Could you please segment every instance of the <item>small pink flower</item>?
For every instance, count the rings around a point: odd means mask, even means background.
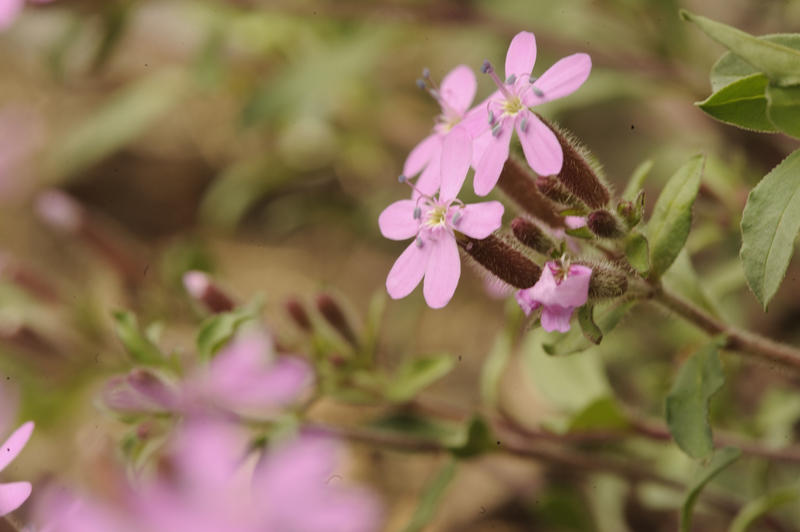
[[[23,449],[27,443],[31,435],[34,428],[34,423],[29,421],[20,426],[0,447],[0,471],[6,468],[17,456]],[[31,492],[32,488],[30,482],[14,482],[12,483],[0,484],[0,517],[16,509],[26,501]]]
[[[552,261],[546,263],[541,278],[533,287],[518,291],[515,296],[518,303],[527,316],[534,310],[543,306],[541,321],[543,329],[549,332],[555,330],[566,333],[570,328],[570,319],[575,308],[583,305],[587,302],[589,283],[592,271],[589,267],[578,265],[570,265],[567,271],[561,266]]]
[[[500,79],[491,64],[485,62],[482,70],[491,75],[499,89],[487,99],[488,103],[476,117],[480,116],[484,133],[476,137],[475,146],[477,163],[474,185],[476,194],[483,196],[489,193],[496,184],[509,153],[509,144],[514,130],[516,130],[528,163],[538,175],[552,175],[560,173],[563,162],[563,152],[555,135],[529,108],[570,94],[579,88],[588,77],[591,69],[591,59],[587,54],[579,53],[561,59],[551,67],[538,79],[531,76],[536,57],[536,44],[534,34],[522,31],[513,38],[507,53],[505,68],[505,81]]]
[[[441,106],[442,112],[437,118],[433,133],[420,142],[409,154],[404,165],[403,174],[409,178],[421,173],[416,183],[416,187],[420,194],[433,195],[438,191],[441,183],[440,163],[443,143],[445,138],[453,128],[465,119],[476,92],[477,82],[473,71],[465,65],[460,65],[445,76],[440,87],[433,86],[429,91]],[[473,126],[469,133],[474,135],[482,131]],[[420,87],[426,87],[425,82],[420,80]],[[432,82],[426,72],[426,81]],[[470,121],[478,126],[481,122]]]
[[[443,308],[452,297],[460,277],[460,260],[454,231],[459,232],[476,239],[484,239],[500,227],[504,207],[496,201],[470,205],[465,205],[455,197],[460,190],[470,165],[472,148],[472,138],[467,130],[460,126],[453,129],[443,142],[441,164],[441,190],[438,197],[422,195],[416,199],[398,201],[387,207],[379,216],[379,226],[384,237],[395,240],[401,240],[416,237],[414,241],[399,257],[388,275],[386,285],[389,294],[394,300],[409,295],[424,278],[423,294],[430,308]]]

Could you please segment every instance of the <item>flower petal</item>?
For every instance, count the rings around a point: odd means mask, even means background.
[[[461,127],[455,127],[446,136],[442,148],[440,201],[446,203],[455,199],[461,189],[472,160],[472,138],[468,131]]]
[[[477,169],[481,159],[491,141],[494,139],[488,129],[485,133],[474,138],[473,142],[472,167]]]
[[[0,516],[6,515],[10,512],[15,510],[27,500],[31,493],[32,487],[29,482],[13,482],[15,483],[0,484]]]
[[[561,171],[563,164],[563,151],[555,134],[533,113],[521,113],[517,118],[515,126],[527,161],[531,168],[538,174],[543,176],[556,175]],[[521,127],[523,117],[527,117],[527,124],[524,132]]]
[[[453,224],[453,228],[466,235],[478,239],[485,239],[493,232],[501,227],[504,208],[502,204],[496,201],[475,204],[469,204],[462,210],[457,222]]]
[[[434,152],[441,148],[443,137],[438,133],[434,133],[424,139],[411,150],[404,164],[403,170],[403,174],[408,177],[413,177],[422,171],[430,162],[433,156]]]
[[[531,297],[531,291],[533,287],[521,290],[515,293],[515,298],[521,308],[526,316],[531,316],[530,315],[534,310],[538,309],[541,305],[538,301]]]
[[[553,262],[548,262],[543,269],[541,277],[534,286],[527,289],[527,294],[531,300],[535,300],[541,304],[546,306],[558,304],[557,293],[558,286],[550,266]]]
[[[454,293],[460,277],[460,259],[456,242],[454,236],[442,229],[437,240],[426,241],[425,246],[432,248],[424,282],[423,291],[427,304],[432,308],[436,309],[444,307],[450,300]]]
[[[410,294],[420,282],[425,274],[431,252],[433,246],[431,242],[426,240],[423,243],[422,247],[418,247],[416,241],[412,242],[408,248],[402,253],[395,263],[388,275],[386,283],[387,290],[390,296],[394,299],[402,298]]]
[[[497,90],[466,113],[464,117],[458,125],[468,130],[473,138],[473,139],[489,131],[492,128],[488,121],[488,115],[490,103],[502,98],[502,94]]]
[[[432,196],[439,190],[441,182],[441,156],[442,150],[440,145],[433,153],[430,161],[417,179],[415,185],[415,189],[412,195],[412,199],[416,200],[422,195]]]
[[[29,439],[34,428],[34,423],[29,421],[20,426],[0,447],[0,472],[11,462],[12,462],[25,446]]]
[[[400,200],[386,207],[380,215],[378,221],[381,233],[385,237],[394,240],[405,240],[416,235],[420,227],[420,220],[413,217],[416,202],[412,200]]]
[[[441,97],[448,106],[462,115],[467,111],[474,98],[477,87],[477,82],[476,77],[472,69],[465,65],[459,65],[445,76],[441,83],[439,92]]]
[[[581,265],[571,265],[568,277],[561,282],[558,286],[557,291],[558,304],[562,306],[571,306],[578,307],[584,305],[587,301],[589,284],[592,272],[591,268]]]
[[[476,194],[480,196],[485,196],[494,188],[509,154],[509,145],[511,137],[513,133],[513,129],[511,120],[504,120],[501,124],[499,133],[496,137],[490,134],[491,137],[477,168],[474,179],[474,189]]]
[[[513,74],[518,77],[531,75],[537,54],[535,35],[529,32],[519,32],[513,39],[508,49],[505,66],[505,76],[508,77]]]
[[[564,333],[570,330],[570,319],[574,310],[573,306],[565,307],[557,305],[551,305],[549,306],[545,306],[542,312],[541,321],[542,328],[546,331],[549,332],[556,330],[560,332]]]
[[[590,73],[592,65],[590,55],[579,53],[561,59],[547,70],[533,85],[541,91],[542,97],[538,96],[531,90],[526,91],[524,99],[525,105],[532,106],[551,101],[569,95],[578,89],[586,80]]]

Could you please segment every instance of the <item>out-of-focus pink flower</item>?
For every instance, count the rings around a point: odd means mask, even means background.
[[[24,6],[25,0],[0,0],[0,32],[9,28],[14,22],[21,12]],[[51,2],[55,0],[28,0],[29,2],[38,4]]]
[[[441,184],[440,164],[443,141],[453,128],[465,119],[476,92],[477,82],[473,71],[465,65],[460,65],[445,76],[439,88],[435,87],[429,90],[441,107],[442,112],[437,118],[433,133],[420,142],[409,154],[404,164],[403,174],[409,178],[421,173],[416,185],[419,194],[432,195],[438,191]],[[482,131],[474,121],[470,121],[469,133],[474,135]]]
[[[415,241],[401,254],[388,275],[386,284],[389,295],[394,299],[405,297],[412,292],[424,277],[423,293],[430,308],[443,308],[454,294],[460,275],[460,260],[454,231],[458,231],[473,238],[484,239],[501,226],[504,207],[496,201],[477,204],[465,205],[456,197],[461,188],[470,165],[472,149],[472,138],[467,130],[458,125],[445,139],[442,150],[441,169],[441,189],[437,198],[422,194],[416,199],[398,201],[387,207],[379,216],[379,226],[384,237],[401,241],[415,236]]]
[[[29,421],[20,426],[0,447],[0,472],[6,468],[17,456],[23,449],[27,443],[31,435],[34,428],[34,423]],[[28,499],[32,489],[30,482],[14,482],[12,483],[0,484],[0,517],[16,509]]]
[[[476,136],[475,147],[476,170],[474,185],[476,194],[483,196],[489,193],[496,184],[509,153],[509,145],[514,129],[519,137],[528,164],[538,175],[553,175],[560,172],[563,164],[563,152],[556,136],[529,108],[570,94],[579,88],[588,77],[591,69],[591,59],[587,54],[579,53],[561,59],[551,67],[538,79],[531,76],[537,53],[535,36],[528,32],[521,32],[514,37],[507,52],[505,67],[506,80],[501,80],[489,62],[485,62],[482,71],[489,74],[499,89],[489,97],[486,104],[469,120],[469,125],[482,123],[482,135]]]
[[[534,310],[543,306],[541,321],[542,326],[547,332],[557,330],[561,332],[567,332],[570,328],[570,319],[575,308],[584,305],[588,298],[588,290],[592,269],[582,265],[572,265],[566,268],[554,262],[547,262],[540,279],[533,287],[518,291],[515,296],[520,306],[527,316]]]

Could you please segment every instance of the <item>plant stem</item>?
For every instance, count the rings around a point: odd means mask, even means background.
[[[654,301],[680,315],[688,321],[711,335],[724,334],[727,338],[725,348],[762,361],[778,365],[785,368],[800,372],[800,350],[724,323],[693,304],[666,290],[660,285],[654,285],[652,296]]]

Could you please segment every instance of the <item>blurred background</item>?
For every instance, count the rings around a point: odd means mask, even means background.
[[[48,4],[30,3],[0,37],[0,247],[3,251],[0,290],[0,375],[22,393],[20,419],[36,419],[38,430],[8,478],[64,477],[94,490],[103,485],[104,467],[116,460],[114,446],[124,427],[99,415],[94,399],[103,380],[123,367],[109,312],[133,309],[143,324],[161,323],[165,349],[192,349],[193,330],[204,315],[185,295],[180,276],[190,268],[212,272],[241,302],[263,293],[267,318],[288,347],[300,345],[298,328],[284,313],[287,299],[311,306],[320,292],[335,294],[355,323],[362,323],[374,298],[382,296],[387,272],[406,245],[380,237],[377,215],[390,203],[409,195],[396,179],[407,153],[431,130],[439,106],[414,83],[426,66],[436,82],[459,63],[469,65],[478,73],[478,102],[494,90],[492,81],[478,72],[484,58],[502,66],[510,39],[521,30],[534,32],[539,47],[535,75],[566,55],[584,51],[592,56],[593,72],[579,92],[536,109],[573,132],[592,152],[619,191],[640,162],[655,160],[645,191],[651,207],[664,181],[690,156],[704,150],[709,159],[684,267],[698,272],[698,284],[711,306],[729,320],[783,341],[800,341],[800,272],[795,260],[767,317],[747,290],[738,260],[740,215],[749,189],[798,144],[785,136],[750,133],[714,122],[692,105],[711,94],[708,71],[724,49],[677,16],[681,7],[757,35],[800,30],[800,0],[751,0],[417,0],[57,0]],[[556,467],[496,456],[462,467],[432,529],[469,531],[566,530],[674,530],[675,517],[667,500],[650,504],[613,477],[594,477],[604,495],[599,498]],[[381,363],[393,368],[403,356],[445,352],[458,359],[454,370],[426,393],[467,410],[477,407],[480,370],[506,320],[506,303],[487,289],[480,275],[465,268],[455,297],[444,310],[428,310],[419,289],[402,301],[388,301],[380,342]],[[677,365],[704,337],[690,326],[645,306],[598,349],[615,395],[648,415],[661,416],[661,401]],[[769,427],[777,440],[794,431],[800,400],[789,377],[749,366],[747,382],[731,381],[717,423],[762,436]],[[390,512],[386,530],[402,529],[440,457],[406,455],[358,446],[356,474],[379,488]],[[534,427],[560,407],[520,371],[506,372],[502,399],[519,420]],[[323,400],[311,413],[330,422],[364,419],[371,410]],[[52,190],[63,191],[86,211],[76,211]],[[36,210],[48,197],[54,202],[43,217]],[[461,199],[474,200],[468,180]]]

